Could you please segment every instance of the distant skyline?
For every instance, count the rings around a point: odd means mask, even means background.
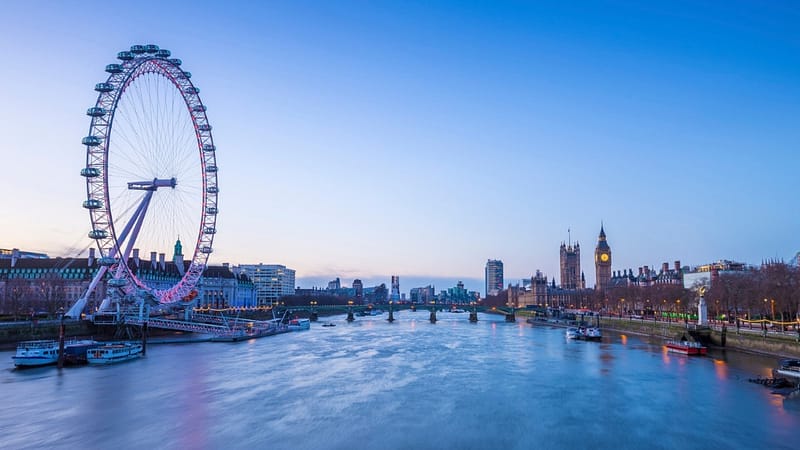
[[[580,241],[587,286],[595,284],[593,253],[602,220],[613,254],[613,271],[680,260],[686,266],[727,259],[756,264],[770,258],[790,260],[800,248],[800,211],[797,207],[800,98],[800,6],[793,2],[665,2],[589,1],[581,4],[453,1],[399,2],[136,2],[13,2],[4,4],[0,30],[0,132],[3,138],[4,212],[0,216],[0,247],[44,252],[54,256],[85,256],[89,219],[81,204],[87,192],[79,173],[86,160],[81,141],[90,123],[84,111],[96,101],[93,84],[105,80],[104,66],[133,44],[158,44],[183,60],[207,107],[218,150],[220,212],[211,264],[281,263],[296,270],[298,281],[331,278],[377,280],[400,274],[403,293],[412,287],[406,280],[450,280],[466,283],[469,289],[482,291],[486,259],[503,260],[505,285],[541,271],[558,282],[558,247],[563,240]]]

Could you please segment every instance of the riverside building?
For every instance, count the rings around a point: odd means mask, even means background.
[[[235,266],[233,270],[237,273],[243,273],[251,280],[255,288],[258,306],[267,306],[271,305],[283,296],[295,295],[295,270],[288,268],[283,265],[258,263],[260,264],[249,264]]]
[[[503,262],[500,260],[493,260],[489,259],[486,264],[485,271],[485,292],[486,296],[494,296],[504,289],[503,272]]]

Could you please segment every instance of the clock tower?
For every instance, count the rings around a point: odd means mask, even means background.
[[[611,250],[606,240],[606,237],[602,223],[601,228],[595,252],[596,282],[595,289],[599,291],[606,291],[609,285],[611,278],[611,266],[612,262],[611,257]]]

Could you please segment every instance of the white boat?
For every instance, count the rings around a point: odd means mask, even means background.
[[[594,341],[598,341],[602,340],[602,335],[600,329],[596,327],[588,327],[580,334],[582,334],[581,338],[585,340]]]
[[[125,342],[123,343],[112,343],[101,345],[87,352],[87,360],[89,364],[111,364],[137,358],[141,356],[143,351],[143,347],[141,343],[135,343]]]
[[[580,337],[580,333],[578,329],[578,328],[573,327],[569,327],[566,331],[566,338],[569,339],[577,339]]]
[[[773,375],[775,378],[782,377],[786,377],[797,382],[800,378],[800,359],[783,359],[779,361],[778,369],[773,369]]]
[[[288,325],[289,331],[297,331],[306,330],[310,329],[311,320],[307,318],[301,319],[293,319],[289,321]]]
[[[59,341],[55,340],[34,340],[32,341],[24,341],[19,343],[16,350],[16,354],[12,358],[16,367],[22,368],[43,366],[57,363],[58,359]]]

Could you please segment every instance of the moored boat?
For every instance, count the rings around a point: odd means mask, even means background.
[[[275,321],[264,322],[248,327],[231,329],[225,332],[213,336],[210,340],[213,342],[235,342],[253,339],[284,333],[290,331],[289,327],[285,324]]]
[[[594,327],[589,327],[581,330],[580,338],[584,340],[593,341],[602,341],[602,334],[600,328]]]
[[[289,330],[293,331],[297,331],[306,330],[310,329],[310,323],[311,325],[310,319],[306,318],[300,318],[298,319],[293,319],[289,321],[288,326]]]
[[[57,363],[58,359],[59,341],[55,340],[33,340],[20,342],[17,347],[15,355],[12,358],[16,367],[21,368],[44,366]]]
[[[687,355],[707,355],[707,348],[699,343],[683,340],[679,341],[671,340],[666,342],[666,346],[668,351],[679,353]]]
[[[783,359],[779,361],[778,368],[773,369],[773,376],[776,378],[783,377],[788,378],[795,383],[800,382],[800,359]]]
[[[143,347],[141,343],[122,342],[124,343],[114,343],[102,344],[87,352],[87,363],[96,365],[109,364],[125,361],[137,358],[141,356],[143,351]]]
[[[79,365],[88,363],[87,356],[88,352],[102,344],[90,339],[86,339],[82,340],[76,340],[65,343],[64,356],[64,364]]]
[[[567,339],[578,339],[580,334],[578,328],[572,327],[568,327],[565,333]]]

